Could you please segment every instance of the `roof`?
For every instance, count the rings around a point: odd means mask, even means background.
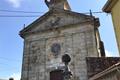
[[[119,62],[120,62],[120,57],[88,57],[87,60],[87,65],[88,69],[87,67],[88,73],[88,77],[90,78],[95,75],[101,72],[115,64]]]
[[[42,16],[40,17],[35,21],[26,27],[22,30],[20,32],[20,36],[23,37],[24,33],[28,31],[34,27],[38,24],[40,24],[46,21],[44,20],[47,19],[53,14],[58,14],[62,13],[65,14],[70,15],[79,19],[84,17],[85,20],[89,20],[93,19],[93,16],[86,15],[81,13],[74,12],[67,10],[62,10],[58,9],[60,10],[54,9],[52,10],[51,10],[46,13]],[[46,29],[47,29],[47,28],[46,27]]]
[[[103,76],[105,76],[105,75],[114,71],[118,71],[116,70],[120,69],[120,62],[117,63],[110,67],[99,73],[90,78],[89,80],[95,80]]]
[[[106,4],[104,5],[103,10],[104,12],[109,13],[110,13],[115,4],[116,4],[118,0],[108,0]]]

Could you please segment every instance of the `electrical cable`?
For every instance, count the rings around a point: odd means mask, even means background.
[[[31,11],[21,11],[9,10],[0,10],[2,12],[13,12],[17,13],[15,12],[20,13],[46,13],[44,12]],[[93,13],[104,13],[106,12],[99,11],[97,12],[91,12]],[[90,12],[85,12],[82,14],[89,14]]]
[[[11,63],[8,64],[0,62],[0,65],[4,66],[2,65],[13,66],[9,64]]]
[[[21,13],[44,13],[46,12],[42,12],[32,11],[23,11],[11,10],[1,10],[0,8],[0,12],[8,12]],[[106,13],[101,11],[97,11],[95,12],[91,12],[93,13]],[[84,14],[89,14],[90,12],[84,12]]]
[[[16,62],[21,62],[21,60],[11,59],[6,58],[2,57],[0,57],[0,59],[9,61]]]
[[[97,12],[92,12],[92,14],[102,14],[106,12],[99,11]],[[85,12],[87,13],[82,13],[85,14],[90,14],[90,12]]]
[[[0,17],[40,17],[40,15],[0,15]],[[104,12],[91,12],[94,14],[102,14],[106,12]],[[84,13],[81,14],[91,14],[88,12]]]
[[[0,17],[39,17],[41,15],[0,15]]]
[[[21,11],[9,10],[0,10],[0,12],[9,12],[22,13],[45,13],[43,12],[36,12],[32,11],[34,12],[30,11]]]
[[[1,80],[9,80],[7,79],[0,79]]]
[[[0,72],[4,72],[15,71],[20,71],[21,68],[9,67],[11,68],[4,68],[3,70],[3,67],[0,71]]]

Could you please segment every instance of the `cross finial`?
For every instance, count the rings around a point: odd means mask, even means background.
[[[46,5],[47,5],[50,10],[53,9],[58,9],[71,10],[69,5],[67,1],[68,0],[45,0]]]

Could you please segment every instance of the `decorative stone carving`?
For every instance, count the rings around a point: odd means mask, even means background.
[[[52,51],[53,55],[57,57],[60,53],[61,49],[61,47],[59,43],[54,43],[53,45],[52,43],[51,49],[51,53]]]

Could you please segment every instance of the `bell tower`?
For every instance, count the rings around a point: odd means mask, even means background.
[[[56,9],[62,9],[67,10],[71,10],[71,9],[68,2],[66,1],[68,0],[45,0],[46,5],[48,6],[49,10]]]

